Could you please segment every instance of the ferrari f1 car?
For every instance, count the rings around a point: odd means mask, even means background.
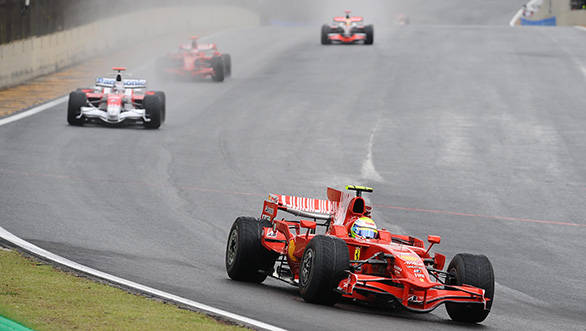
[[[219,52],[215,44],[199,44],[196,37],[192,37],[191,43],[185,44],[180,46],[179,51],[167,55],[157,61],[157,70],[164,76],[193,77],[206,78],[211,77],[214,81],[221,82],[227,77],[231,76],[231,56],[228,54],[223,54]]]
[[[351,44],[353,43],[362,42],[367,45],[373,44],[374,40],[374,30],[373,25],[363,25],[363,17],[351,16],[349,10],[345,11],[345,16],[338,17],[334,17],[332,23],[323,25],[321,31],[321,44],[324,45],[335,43]]]
[[[493,302],[494,290],[494,275],[491,263],[485,255],[456,254],[444,272],[445,255],[430,252],[433,245],[440,243],[440,236],[428,236],[429,245],[425,248],[423,240],[411,236],[395,234],[383,229],[371,229],[369,238],[355,236],[353,224],[361,219],[369,219],[373,207],[366,205],[362,192],[372,192],[371,188],[347,185],[347,189],[356,191],[356,196],[331,188],[327,189],[327,200],[272,194],[264,201],[260,218],[248,217],[238,217],[233,224],[228,237],[225,260],[228,276],[234,280],[260,283],[270,276],[298,287],[300,294],[306,302],[329,305],[345,299],[387,307],[402,307],[410,311],[426,313],[445,303],[449,316],[456,321],[475,323],[483,321],[489,313]],[[277,217],[278,211],[287,212],[302,219],[288,219]],[[324,234],[316,234],[317,225],[325,229]]]
[[[96,79],[95,87],[89,88],[80,88],[70,93],[68,105],[67,120],[70,125],[80,126],[88,122],[100,122],[114,125],[124,123],[144,124],[146,128],[155,129],[160,127],[161,123],[165,121],[165,93],[160,91],[146,91],[146,81],[141,79],[123,79],[121,72],[126,70],[122,67],[114,67],[113,69],[116,73],[114,77],[100,77]]]

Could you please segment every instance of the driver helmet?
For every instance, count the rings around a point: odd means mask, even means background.
[[[367,217],[360,217],[355,221],[350,228],[350,237],[354,238],[363,239],[373,239],[378,236],[378,232],[377,227],[375,223],[371,218]]]

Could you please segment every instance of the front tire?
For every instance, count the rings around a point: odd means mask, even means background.
[[[334,305],[340,296],[335,290],[339,282],[344,278],[349,267],[349,252],[346,243],[341,239],[323,235],[316,235],[309,243],[305,249],[300,266],[299,277],[299,290],[302,297],[307,302],[325,305]]]
[[[485,290],[485,298],[490,299],[487,304],[485,310],[483,304],[454,303],[450,302],[446,303],[446,309],[450,317],[455,321],[470,323],[477,323],[481,322],[488,316],[493,302],[494,294],[494,272],[491,264],[487,257],[483,255],[461,254],[457,254],[450,263],[447,270],[450,275],[448,285],[460,285],[464,284],[474,286]]]
[[[145,128],[150,129],[156,129],[160,127],[162,119],[162,108],[163,108],[160,96],[154,95],[146,95],[143,100],[143,104],[145,109],[145,113],[147,117],[151,120],[144,123]]]
[[[331,42],[328,37],[328,35],[330,31],[330,29],[328,25],[322,25],[321,32],[321,44],[323,45],[327,45],[331,43]]]
[[[166,96],[164,92],[160,91],[155,91],[154,94],[156,96],[161,100],[161,123],[165,122],[166,116]]]
[[[81,107],[87,104],[87,98],[85,93],[80,91],[75,91],[70,93],[69,97],[68,106],[67,120],[70,125],[77,126],[82,126],[84,121],[83,118],[78,118],[81,112]]]
[[[264,227],[270,227],[270,222],[265,220],[261,221],[252,217],[238,217],[233,224],[229,233],[225,256],[225,263],[227,272],[229,277],[234,280],[257,283],[264,281],[273,267],[278,254],[272,251],[267,250],[261,243],[261,238]]]
[[[372,45],[374,41],[374,30],[373,25],[368,25],[364,27],[364,28],[366,35],[365,45]]]

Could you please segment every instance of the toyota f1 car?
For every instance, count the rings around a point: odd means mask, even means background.
[[[228,54],[223,54],[219,52],[215,44],[197,44],[197,37],[192,37],[191,43],[185,44],[180,46],[179,51],[167,55],[157,61],[157,69],[162,75],[167,76],[192,77],[206,78],[211,77],[214,81],[221,82],[227,77],[231,76],[231,56]]]
[[[365,303],[389,307],[403,307],[412,312],[429,312],[444,303],[449,315],[455,321],[474,323],[482,322],[489,313],[493,302],[494,290],[494,275],[491,263],[485,255],[457,254],[444,272],[445,255],[430,252],[433,245],[440,243],[440,237],[430,235],[427,239],[429,243],[426,249],[422,240],[411,236],[395,234],[379,228],[374,236],[368,239],[349,235],[351,225],[359,219],[371,216],[372,207],[365,204],[362,192],[372,192],[371,188],[347,185],[347,189],[356,191],[356,196],[331,188],[327,189],[327,200],[272,194],[264,202],[260,218],[248,217],[238,217],[233,224],[228,237],[225,260],[228,276],[235,280],[260,283],[269,276],[297,286],[304,300],[311,303],[331,305],[344,298]],[[276,217],[279,210],[303,218],[294,220]],[[325,228],[325,234],[316,234],[317,225]]]
[[[126,70],[122,67],[114,67],[115,77],[100,77],[96,79],[95,87],[90,88],[79,88],[75,91],[71,92],[69,96],[67,120],[70,125],[80,126],[87,122],[100,122],[109,124],[132,123],[142,123],[147,128],[155,129],[160,127],[161,123],[165,121],[165,93],[160,91],[146,91],[146,80],[138,79],[122,79],[121,72]]]
[[[351,44],[358,42],[362,42],[367,45],[373,44],[374,40],[374,30],[373,25],[363,25],[363,17],[353,16],[350,15],[350,11],[346,10],[345,12],[345,16],[338,17],[334,17],[332,24],[323,24],[321,31],[321,44],[324,45],[335,43]]]

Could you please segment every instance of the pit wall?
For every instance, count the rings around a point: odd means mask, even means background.
[[[513,23],[516,25],[534,25],[557,26],[563,26],[586,25],[586,10],[570,10],[570,0],[532,0],[527,3],[525,10],[521,9],[518,19]]]
[[[67,30],[40,37],[34,37],[0,45],[0,89],[19,84],[36,77],[54,72],[73,64],[78,63],[93,56],[100,55],[117,46],[130,47],[134,43],[160,36],[171,32],[185,30],[187,35],[201,31],[206,31],[248,26],[255,26],[261,24],[258,14],[246,9],[230,6],[211,6],[207,7],[185,6],[150,9],[100,20],[92,23]]]

